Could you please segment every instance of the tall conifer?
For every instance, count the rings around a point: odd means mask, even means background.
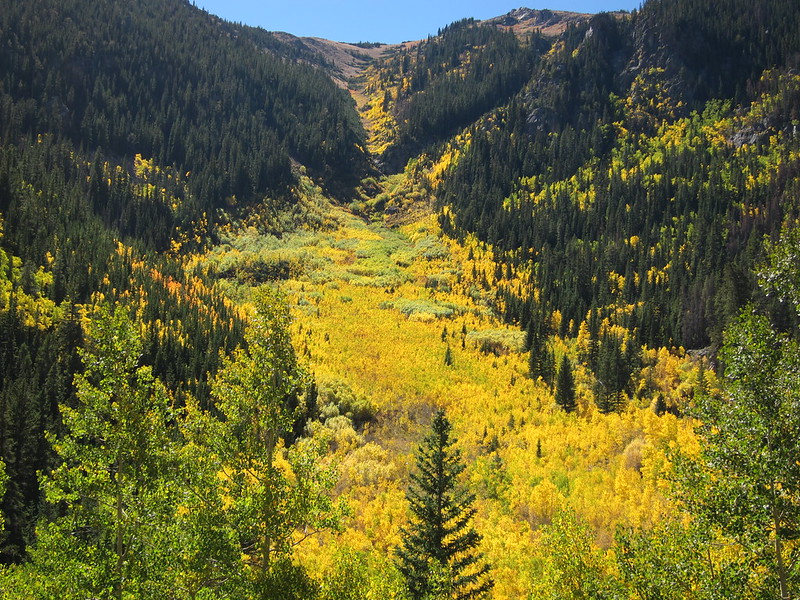
[[[453,448],[455,440],[451,435],[452,428],[443,411],[438,411],[434,417],[430,431],[417,452],[417,473],[411,475],[412,483],[407,495],[413,517],[411,524],[403,530],[403,543],[398,550],[399,568],[406,580],[411,597],[415,600],[425,598],[449,598],[460,600],[485,597],[494,585],[488,575],[490,567],[476,549],[482,538],[470,523],[476,511],[472,506],[475,497],[458,484],[458,477],[465,468],[458,450]]]
[[[571,362],[565,354],[558,371],[555,396],[556,402],[565,412],[573,412],[577,409],[576,398],[575,385]]]

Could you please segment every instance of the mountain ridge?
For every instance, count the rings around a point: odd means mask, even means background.
[[[289,44],[301,44],[309,50],[318,52],[334,65],[332,76],[339,86],[346,87],[349,80],[362,74],[366,66],[372,61],[383,58],[399,49],[412,47],[425,40],[406,41],[399,43],[381,43],[367,44],[337,41],[321,37],[296,36],[290,32],[270,31],[278,39]],[[578,24],[591,18],[592,14],[548,9],[532,9],[520,7],[506,14],[475,22],[481,26],[491,26],[512,31],[519,36],[527,36],[537,31],[547,37],[557,37],[570,25]],[[622,16],[626,13],[613,12],[614,15]]]
[[[500,16],[480,21],[479,24],[486,24],[512,30],[518,35],[529,35],[535,31],[539,31],[543,35],[547,37],[556,37],[564,32],[568,26],[581,23],[591,18],[592,14],[559,10],[541,9],[532,9],[524,7],[520,7]],[[609,14],[621,15],[625,13],[612,12]]]

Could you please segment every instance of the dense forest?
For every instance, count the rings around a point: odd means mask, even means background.
[[[194,212],[211,211],[235,199],[244,202],[258,201],[268,192],[278,192],[291,184],[291,158],[324,176],[327,184],[343,186],[358,180],[368,165],[361,147],[363,134],[348,97],[323,72],[306,65],[291,46],[279,43],[265,32],[233,26],[210,16],[184,2],[152,2],[135,7],[114,1],[87,6],[82,2],[4,3],[2,27],[3,57],[2,136],[8,142],[47,131],[91,153],[98,149],[129,161],[138,153],[162,166],[172,166],[179,172],[192,171],[191,186],[198,206],[191,207]]]
[[[540,66],[523,94],[474,127],[469,148],[443,182],[437,197],[452,210],[441,225],[454,236],[472,231],[495,248],[497,260],[514,271],[524,268],[528,282],[499,288],[500,305],[508,318],[530,329],[531,314],[561,311],[560,334],[576,336],[588,312],[621,306],[632,307],[619,324],[634,332],[640,344],[694,347],[719,346],[722,329],[755,292],[751,266],[759,259],[762,236],[775,236],[783,223],[794,220],[798,206],[796,122],[800,90],[796,76],[798,16],[791,3],[760,3],[756,20],[742,18],[749,10],[730,1],[722,14],[694,4],[651,2],[628,21],[600,14],[581,27],[571,27]],[[533,298],[545,308],[529,307]],[[762,41],[764,29],[772,34]]]
[[[440,36],[380,62],[370,74],[367,89],[375,95],[370,117],[382,109],[391,135],[372,145],[388,160],[427,149],[439,174],[433,182],[443,232],[462,240],[471,233],[494,248],[495,270],[482,280],[497,293],[496,309],[529,332],[529,339],[556,334],[577,337],[581,325],[611,317],[642,345],[718,349],[723,328],[757,292],[751,266],[760,259],[763,236],[775,237],[783,224],[794,220],[798,206],[797,186],[798,52],[798,13],[791,2],[725,3],[716,10],[690,2],[649,2],[633,15],[601,14],[569,26],[558,39],[531,38],[524,44],[501,45],[505,34],[464,20],[440,31]],[[456,79],[465,85],[482,62],[469,55],[469,36],[486,38],[478,52],[492,65],[525,64],[527,83],[518,91],[504,95],[504,86],[492,83],[493,96],[485,97],[475,85],[469,99],[487,102],[473,107],[485,114],[470,127],[461,127],[459,143],[443,143],[431,115],[457,113],[458,102],[439,91],[437,80]],[[794,317],[778,304],[772,309],[787,327]],[[551,331],[550,316],[556,310],[560,316],[557,331]],[[412,131],[425,131],[426,145],[413,138]],[[503,67],[491,72],[503,78]],[[421,81],[425,91],[414,93]]]
[[[169,203],[180,201],[167,191],[167,186],[177,195],[190,193],[172,175],[160,174],[134,181],[130,173],[99,158],[84,160],[70,147],[44,135],[38,142],[5,147],[2,152],[0,204],[3,216],[0,283],[3,291],[2,339],[3,457],[10,483],[2,505],[7,519],[5,557],[14,557],[21,549],[37,514],[40,499],[36,472],[51,463],[52,456],[44,441],[44,431],[56,432],[60,429],[58,406],[74,397],[73,376],[82,369],[76,352],[82,345],[82,323],[86,317],[85,307],[99,301],[124,302],[143,330],[143,357],[179,397],[188,392],[208,404],[208,372],[216,370],[220,350],[232,350],[241,340],[243,326],[240,310],[215,290],[210,282],[185,270],[177,258],[153,253],[159,242],[169,246],[169,232],[158,231],[159,224],[167,229],[172,221]]]
[[[798,592],[800,389],[800,8],[794,0],[648,0],[635,12],[571,16],[562,33],[517,32],[510,19],[454,21],[426,40],[388,48],[341,89],[336,62],[296,40],[219,19],[186,1],[0,0],[0,595],[11,598],[318,598],[322,599],[567,598],[794,598]]]
[[[82,306],[104,299],[126,303],[144,331],[143,358],[179,399],[186,392],[208,405],[208,373],[216,371],[220,349],[230,351],[242,341],[241,311],[214,290],[213,283],[185,270],[179,254],[210,243],[221,209],[260,204],[268,195],[290,204],[294,160],[322,178],[333,193],[343,192],[367,170],[362,129],[348,96],[324,74],[303,62],[304,56],[261,30],[235,27],[182,2],[152,2],[136,6],[120,2],[3,2],[0,33],[3,45],[0,91],[0,210],[3,262],[2,444],[9,484],[3,503],[7,526],[3,557],[17,560],[36,520],[40,501],[36,472],[52,462],[43,431],[59,431],[58,404],[74,397],[73,375],[81,369],[76,352],[81,343]]]
[[[492,108],[503,103],[520,90],[529,77],[530,70],[540,54],[548,46],[536,35],[523,42],[512,33],[489,27],[476,27],[473,19],[465,19],[443,28],[438,35],[401,52],[392,60],[381,63],[377,69],[377,84],[370,92],[374,94],[383,89],[383,103],[386,110],[391,110],[398,123],[397,136],[383,154],[384,162],[402,167],[409,158],[435,143],[445,140]]]

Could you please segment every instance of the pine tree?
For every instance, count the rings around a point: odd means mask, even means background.
[[[452,352],[450,346],[448,345],[445,352],[444,359],[444,364],[447,366],[451,366],[453,365],[453,361]]]
[[[602,413],[607,414],[617,410],[623,403],[623,394],[628,386],[632,369],[623,349],[623,341],[617,335],[609,334],[604,336],[598,352],[598,361],[595,373],[596,379],[596,395],[598,407]]]
[[[576,400],[575,385],[571,362],[568,357],[564,354],[557,376],[555,400],[557,404],[566,412],[574,412],[577,407]]]
[[[429,435],[425,438],[417,453],[417,473],[411,476],[412,485],[407,494],[413,518],[411,525],[403,530],[403,544],[397,551],[400,570],[406,580],[411,597],[416,600],[424,598],[449,598],[460,600],[486,597],[494,584],[488,575],[490,567],[476,549],[482,537],[470,524],[476,511],[472,506],[475,496],[458,485],[458,478],[464,469],[459,451],[453,448],[455,440],[451,435],[452,428],[443,411],[438,411],[434,417]]]

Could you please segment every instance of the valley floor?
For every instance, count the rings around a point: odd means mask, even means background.
[[[580,395],[578,414],[567,415],[555,405],[552,392],[543,382],[529,379],[523,332],[504,326],[489,309],[490,292],[482,291],[470,275],[490,262],[479,244],[467,249],[441,236],[433,215],[396,229],[368,222],[339,207],[332,207],[327,229],[303,230],[280,237],[260,236],[251,229],[232,236],[205,259],[217,265],[264,263],[288,265],[289,278],[281,283],[294,313],[293,335],[297,351],[315,377],[319,391],[319,406],[340,465],[339,491],[347,496],[353,513],[342,534],[314,538],[298,548],[300,558],[313,570],[327,570],[337,547],[388,555],[399,542],[400,527],[407,521],[405,491],[414,462],[413,452],[437,407],[447,410],[467,464],[464,483],[477,495],[476,527],[484,535],[483,551],[494,566],[495,598],[520,598],[536,592],[544,560],[539,541],[542,530],[562,508],[571,508],[594,528],[599,548],[610,548],[617,526],[652,526],[668,508],[659,490],[666,444],[690,444],[689,426],[669,414],[658,417],[649,407],[632,407],[620,413],[601,415],[586,394]],[[693,375],[690,365],[653,352],[654,365],[677,384]],[[356,416],[337,414],[344,396],[372,417],[362,426]],[[572,352],[571,342],[556,340],[556,353]],[[230,289],[233,296],[246,294],[246,282]]]

